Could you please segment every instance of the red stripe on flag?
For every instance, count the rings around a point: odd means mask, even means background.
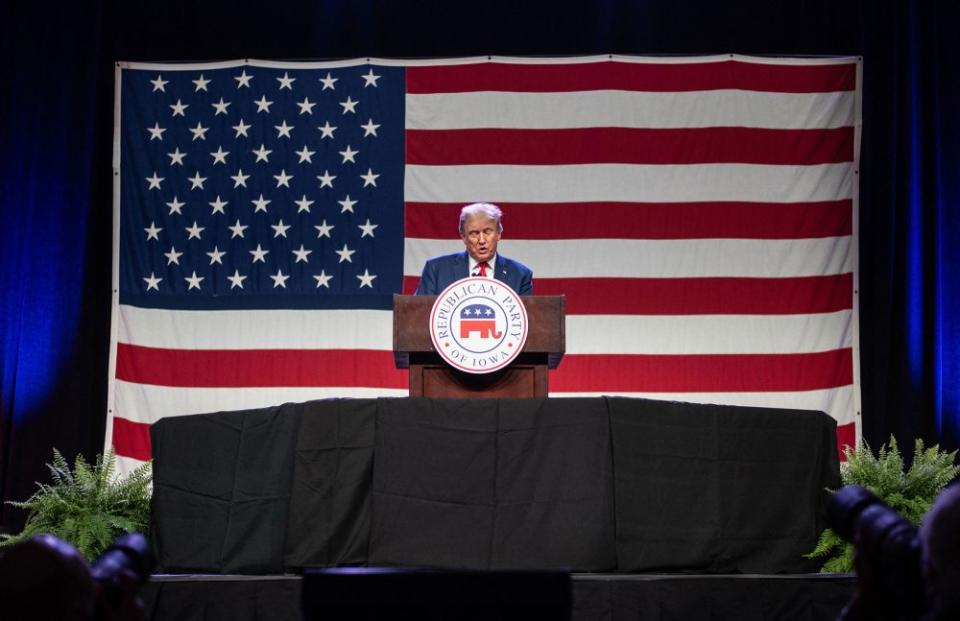
[[[852,308],[853,292],[852,273],[838,275],[788,278],[687,278],[665,279],[535,279],[534,284],[537,295],[566,295],[567,314],[637,314],[646,315],[801,314],[833,312]]]
[[[671,129],[590,127],[546,130],[530,129],[486,129],[406,130],[406,162],[415,165],[465,165],[488,164],[519,165],[561,165],[609,163],[665,165],[670,164],[739,163],[770,165],[811,165],[853,161],[854,132],[852,126],[832,129],[794,130],[728,127],[686,128]]]
[[[152,455],[149,424],[135,422],[116,416],[113,420],[113,430],[112,443],[117,455],[144,461],[150,460]]]
[[[855,423],[849,423],[844,425],[838,425],[836,430],[838,455],[841,461],[847,461],[844,452],[847,447],[855,449],[857,444]]]
[[[852,349],[845,348],[823,352],[794,354],[612,355],[567,355],[549,378],[551,392],[748,392],[818,390],[852,384]]]
[[[621,90],[658,92],[733,89],[757,91],[799,93],[853,91],[856,85],[856,63],[811,65],[766,64],[730,60],[704,63],[635,63],[608,61],[592,63],[535,65],[492,62],[486,63],[406,68],[406,92],[413,94],[491,91],[530,92],[567,92],[593,90]]]
[[[116,378],[134,383],[188,387],[265,387],[276,386],[297,387],[326,386],[394,388],[403,389],[408,388],[408,375],[406,370],[396,370],[392,352],[365,350],[178,350],[147,347],[118,343]]]
[[[625,279],[612,278],[556,279],[534,278],[534,290],[536,295],[566,295],[565,306],[567,315],[762,315],[828,313],[852,308],[853,294],[852,273],[835,275],[791,278],[719,278]],[[413,294],[420,277],[406,276],[403,285],[403,294]]]
[[[505,237],[509,239],[553,240],[560,239],[710,239],[726,238],[743,239],[794,239],[845,236],[852,234],[852,200],[791,203],[720,202],[671,203],[590,202],[564,203],[497,203],[505,212]],[[408,202],[405,206],[405,230],[407,238],[456,239],[461,203],[430,203]]]

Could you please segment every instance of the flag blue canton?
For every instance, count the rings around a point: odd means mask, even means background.
[[[391,308],[392,294],[401,291],[403,270],[404,73],[402,68],[370,66],[292,70],[248,66],[198,71],[135,70],[123,72],[121,108],[120,303],[144,307],[192,309],[293,308]]]

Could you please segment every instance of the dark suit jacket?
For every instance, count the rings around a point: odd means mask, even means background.
[[[469,262],[467,252],[456,253],[432,258],[427,261],[423,269],[416,295],[438,295],[451,284],[456,281],[469,276]],[[496,258],[496,268],[494,278],[505,283],[520,295],[532,295],[532,271],[521,263],[498,254]]]

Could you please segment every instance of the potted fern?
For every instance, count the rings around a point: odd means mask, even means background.
[[[52,475],[52,483],[37,483],[39,489],[26,501],[7,503],[29,512],[22,532],[15,535],[0,534],[0,545],[6,545],[43,533],[51,533],[71,543],[89,560],[94,560],[122,533],[135,531],[144,532],[148,526],[152,476],[149,463],[142,465],[125,478],[115,477],[116,457],[111,449],[104,457],[98,454],[92,467],[80,454],[75,458],[73,470],[58,449],[53,449],[53,462],[46,464]]]
[[[841,465],[841,480],[843,485],[857,485],[867,488],[913,524],[918,525],[942,489],[960,472],[960,467],[954,465],[957,450],[950,453],[940,452],[938,444],[926,449],[922,440],[916,439],[913,463],[908,470],[904,471],[904,463],[895,439],[892,435],[888,446],[883,444],[875,458],[866,442],[861,442],[856,449],[847,447],[844,452],[846,459]],[[823,531],[815,548],[806,558],[826,559],[820,571],[826,573],[853,573],[853,546],[829,528]]]

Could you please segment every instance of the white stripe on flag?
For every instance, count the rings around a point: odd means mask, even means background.
[[[148,347],[182,349],[345,349],[392,350],[393,312],[384,310],[282,310],[205,311],[150,309],[120,305],[119,342]]]
[[[535,165],[514,166],[498,165],[434,166],[410,165],[406,167],[405,200],[415,202],[473,202],[479,197],[492,202],[547,202],[622,201],[671,202],[719,201],[792,202],[839,200],[852,197],[855,167],[850,163],[802,166],[737,164],[646,165],[604,164],[539,166]]]
[[[503,240],[499,248],[504,255],[517,259],[534,270],[535,278],[576,278],[581,277],[608,278],[765,277],[781,278],[846,273],[852,270],[851,237],[769,240],[740,239],[676,240],[621,240],[617,239],[556,241],[526,240]],[[410,276],[419,276],[425,261],[430,257],[457,251],[457,241],[407,238],[405,245],[404,274]]]
[[[603,127],[664,128],[723,127],[749,127],[779,129],[814,129],[833,128],[853,125],[855,93],[851,92],[805,93],[796,94],[726,90],[699,92],[635,92],[602,90],[581,92],[555,93],[478,92],[406,95],[407,129],[430,129],[501,128],[534,129]]]
[[[566,319],[567,354],[736,354],[811,353],[852,346],[852,311],[845,310],[832,313],[792,315],[735,315],[731,316],[697,315],[640,316],[632,315],[568,315]]]

